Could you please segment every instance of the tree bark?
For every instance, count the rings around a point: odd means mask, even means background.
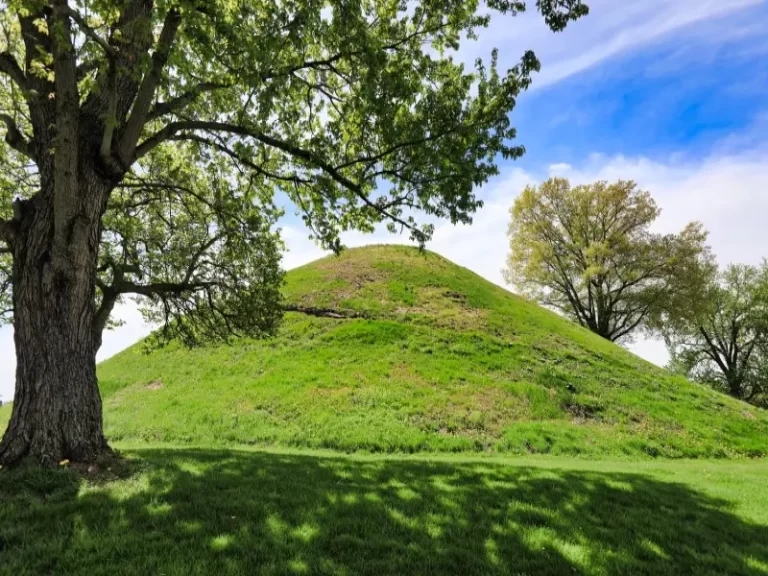
[[[91,462],[110,450],[103,434],[101,399],[97,383],[95,356],[97,347],[94,335],[95,285],[101,215],[107,194],[106,186],[94,178],[83,178],[79,184],[74,205],[67,208],[68,221],[63,222],[54,207],[53,189],[45,189],[32,201],[24,204],[17,215],[13,250],[14,260],[13,279],[14,323],[17,364],[15,395],[10,423],[0,445],[0,465],[11,465],[26,457],[51,465],[65,460]]]

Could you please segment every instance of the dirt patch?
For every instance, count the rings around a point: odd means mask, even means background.
[[[571,415],[576,423],[582,423],[588,420],[592,420],[596,418],[597,414],[603,410],[603,408],[599,406],[589,405],[585,405],[577,403],[568,403],[563,406],[563,409]]]
[[[449,436],[463,436],[473,438],[497,439],[501,437],[505,426],[514,421],[520,420],[526,411],[527,403],[503,390],[490,386],[474,387],[451,394],[449,398],[421,414],[414,415],[412,422],[423,430]]]
[[[164,385],[162,381],[158,380],[156,380],[145,385],[144,389],[151,391],[155,391],[160,390],[164,388]]]
[[[247,413],[255,411],[255,405],[253,402],[245,400],[240,400],[236,405],[235,409],[239,413]]]
[[[331,398],[336,398],[347,395],[353,390],[348,386],[342,386],[340,387],[318,387],[310,389],[310,395],[314,397]]]
[[[463,294],[433,287],[415,287],[417,302],[410,306],[399,306],[393,309],[394,317],[407,320],[410,315],[428,319],[430,324],[439,327],[460,330],[478,329],[487,326],[488,310],[474,308],[468,305]]]
[[[334,258],[329,258],[328,260],[317,264],[316,268],[322,272],[321,277],[315,287],[308,286],[295,296],[294,306],[309,307],[316,306],[320,308],[332,309],[337,313],[344,313],[342,303],[358,296],[369,285],[379,286],[386,275],[383,271],[374,269],[369,263],[361,261],[347,261]]]
[[[463,294],[458,292],[448,290],[448,291],[444,292],[444,296],[456,301],[465,302],[466,300],[466,295]]]
[[[432,385],[416,373],[413,370],[409,365],[402,363],[394,365],[390,371],[390,378],[395,378],[415,385],[421,387],[427,387]]]
[[[318,268],[326,271],[326,281],[341,280],[356,288],[360,288],[366,285],[380,280],[386,277],[385,270],[377,270],[368,263],[357,261],[331,261],[317,265]]]
[[[95,462],[86,463],[65,461],[59,465],[69,467],[80,477],[84,479],[91,484],[102,485],[119,480],[123,480],[128,478],[139,472],[144,468],[144,464],[135,461],[122,458],[118,453],[112,453],[101,457]]]
[[[755,420],[756,418],[756,416],[750,412],[745,410],[742,414],[744,417],[745,418],[749,420]]]

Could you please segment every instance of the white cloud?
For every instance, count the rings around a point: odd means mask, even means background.
[[[557,176],[562,174],[567,173],[572,170],[572,166],[567,163],[557,163],[551,164],[548,168],[548,173],[552,176]]]
[[[499,49],[499,65],[505,69],[515,64],[526,50],[533,49],[542,63],[542,71],[534,80],[533,89],[552,84],[593,67],[606,60],[670,36],[674,32],[693,29],[691,25],[709,21],[717,23],[717,28],[703,40],[700,35],[692,39],[698,43],[704,42],[709,45],[718,45],[750,32],[739,23],[726,27],[725,17],[745,9],[762,4],[765,0],[628,0],[619,2],[615,0],[589,0],[590,15],[571,24],[563,33],[552,34],[531,4],[528,12],[515,18],[497,17],[488,29],[481,32],[479,41],[465,44],[457,56],[469,65],[478,57],[487,57],[492,46]]]

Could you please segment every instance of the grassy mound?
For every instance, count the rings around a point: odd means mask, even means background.
[[[230,345],[189,350],[173,345],[146,355],[140,343],[100,365],[99,372],[104,400],[106,433],[112,442],[189,444],[199,446],[268,445],[389,452],[466,451],[607,456],[721,457],[768,454],[768,414],[663,372],[630,353],[436,255],[405,247],[375,246],[345,251],[341,257],[326,258],[289,272],[285,289],[286,304],[301,311],[288,313],[277,338],[263,341],[241,340]]]

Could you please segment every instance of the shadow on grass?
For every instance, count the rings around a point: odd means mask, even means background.
[[[698,493],[682,485],[662,482],[645,476],[534,469],[487,464],[463,464],[391,461],[355,461],[350,459],[219,451],[145,451],[129,478],[97,486],[82,486],[70,472],[7,471],[0,474],[0,574],[127,574],[146,575],[303,574],[391,575],[602,574],[765,574],[768,567],[768,528],[749,524],[728,511],[730,504]]]

